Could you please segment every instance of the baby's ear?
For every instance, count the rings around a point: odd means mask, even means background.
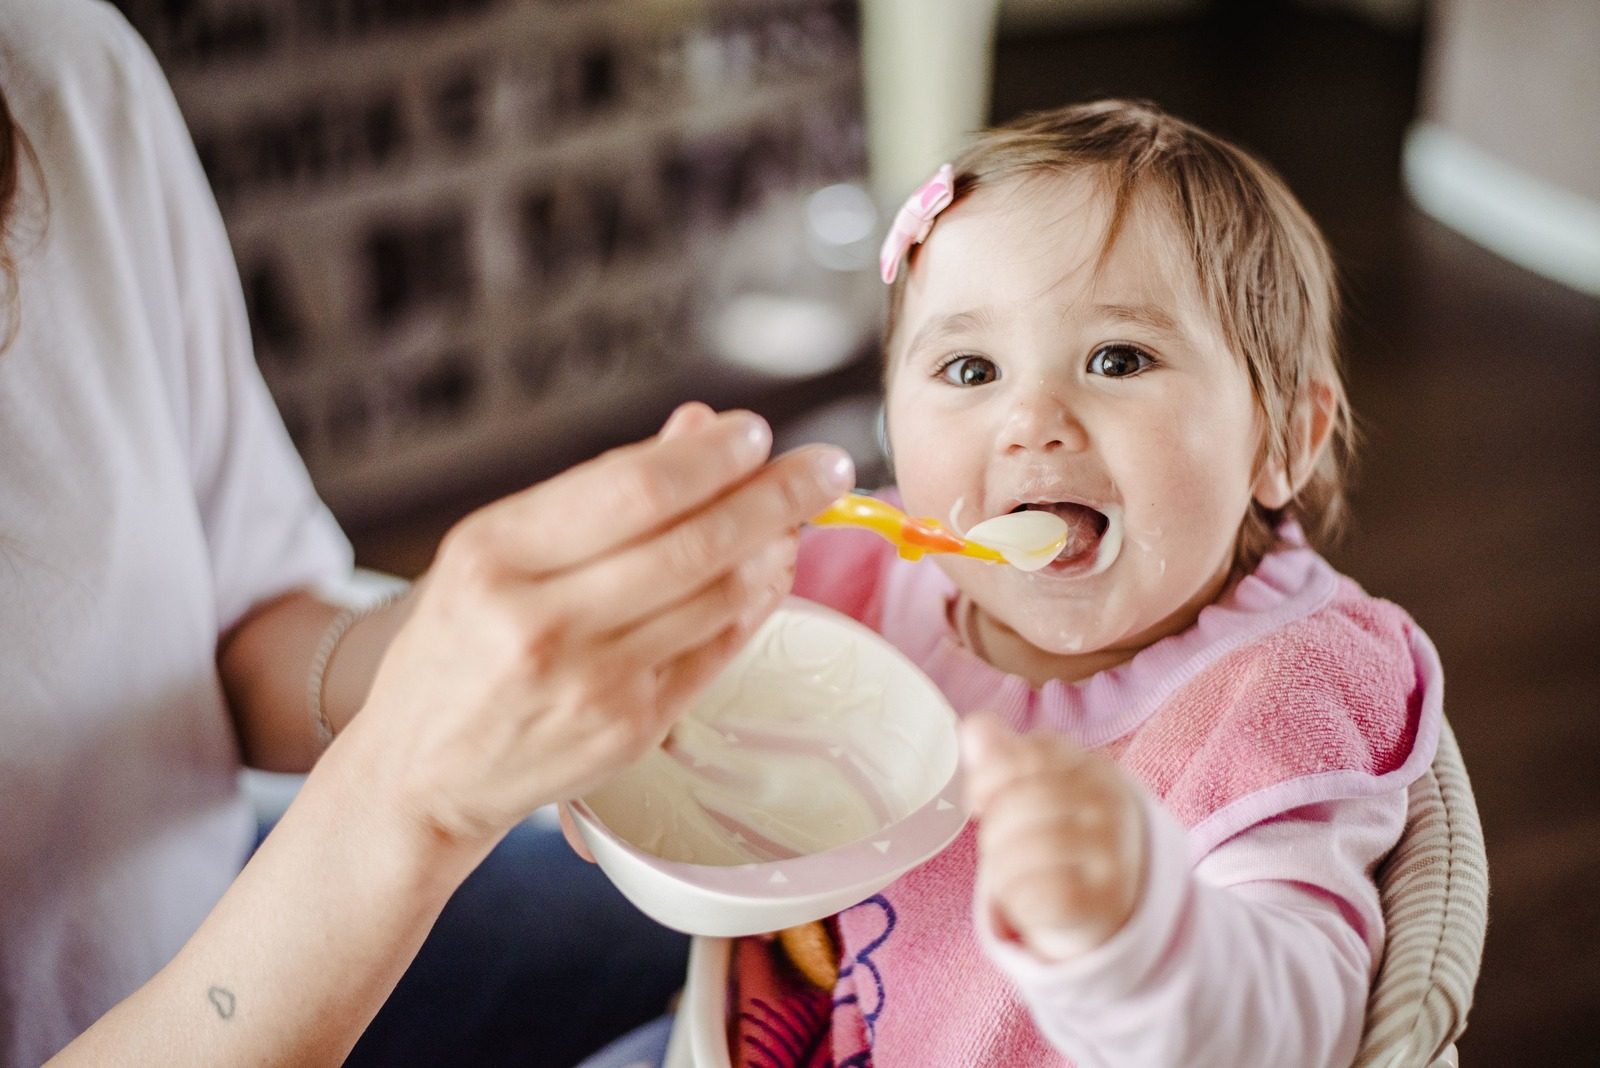
[[[1307,482],[1328,445],[1336,408],[1336,392],[1328,382],[1318,380],[1311,383],[1298,399],[1292,412],[1288,456],[1281,458],[1269,457],[1262,466],[1253,487],[1253,498],[1266,509],[1275,510],[1285,507]]]

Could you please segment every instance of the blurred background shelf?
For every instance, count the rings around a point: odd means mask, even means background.
[[[521,481],[651,423],[678,397],[695,394],[734,403],[761,385],[715,337],[724,314],[755,294],[813,327],[789,366],[768,373],[774,387],[866,358],[876,329],[876,293],[866,266],[876,209],[859,196],[855,228],[817,223],[817,192],[865,177],[858,9],[845,0],[123,0],[167,68],[225,215],[250,305],[261,367],[321,493],[346,523],[377,523],[461,489]]]

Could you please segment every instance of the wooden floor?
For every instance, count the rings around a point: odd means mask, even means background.
[[[1600,720],[1600,304],[1511,267],[1423,217],[1406,203],[1398,181],[1401,135],[1414,113],[1421,55],[1420,39],[1329,16],[1276,13],[1273,4],[1224,4],[1253,16],[1003,41],[996,62],[996,116],[1094,95],[1142,95],[1254,148],[1280,169],[1327,231],[1345,272],[1351,307],[1347,347],[1352,398],[1365,435],[1353,531],[1334,559],[1370,589],[1405,606],[1434,637],[1447,667],[1446,707],[1471,772],[1488,840],[1493,889],[1491,927],[1478,997],[1460,1053],[1466,1065],[1574,1065],[1600,1061]],[[495,487],[403,519],[352,531],[362,563],[408,574],[420,571],[447,523]]]

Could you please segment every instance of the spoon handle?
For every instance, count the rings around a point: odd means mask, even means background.
[[[913,519],[901,510],[880,499],[851,492],[811,519],[815,526],[852,526],[873,531],[896,546],[900,556],[908,560],[917,560],[927,553],[952,553],[997,563],[1004,559],[999,552],[957,536],[932,519]]]

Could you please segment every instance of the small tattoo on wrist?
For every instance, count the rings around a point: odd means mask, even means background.
[[[235,1011],[236,1001],[234,994],[227,989],[217,986],[211,986],[208,991],[208,998],[222,1020],[230,1020]]]

